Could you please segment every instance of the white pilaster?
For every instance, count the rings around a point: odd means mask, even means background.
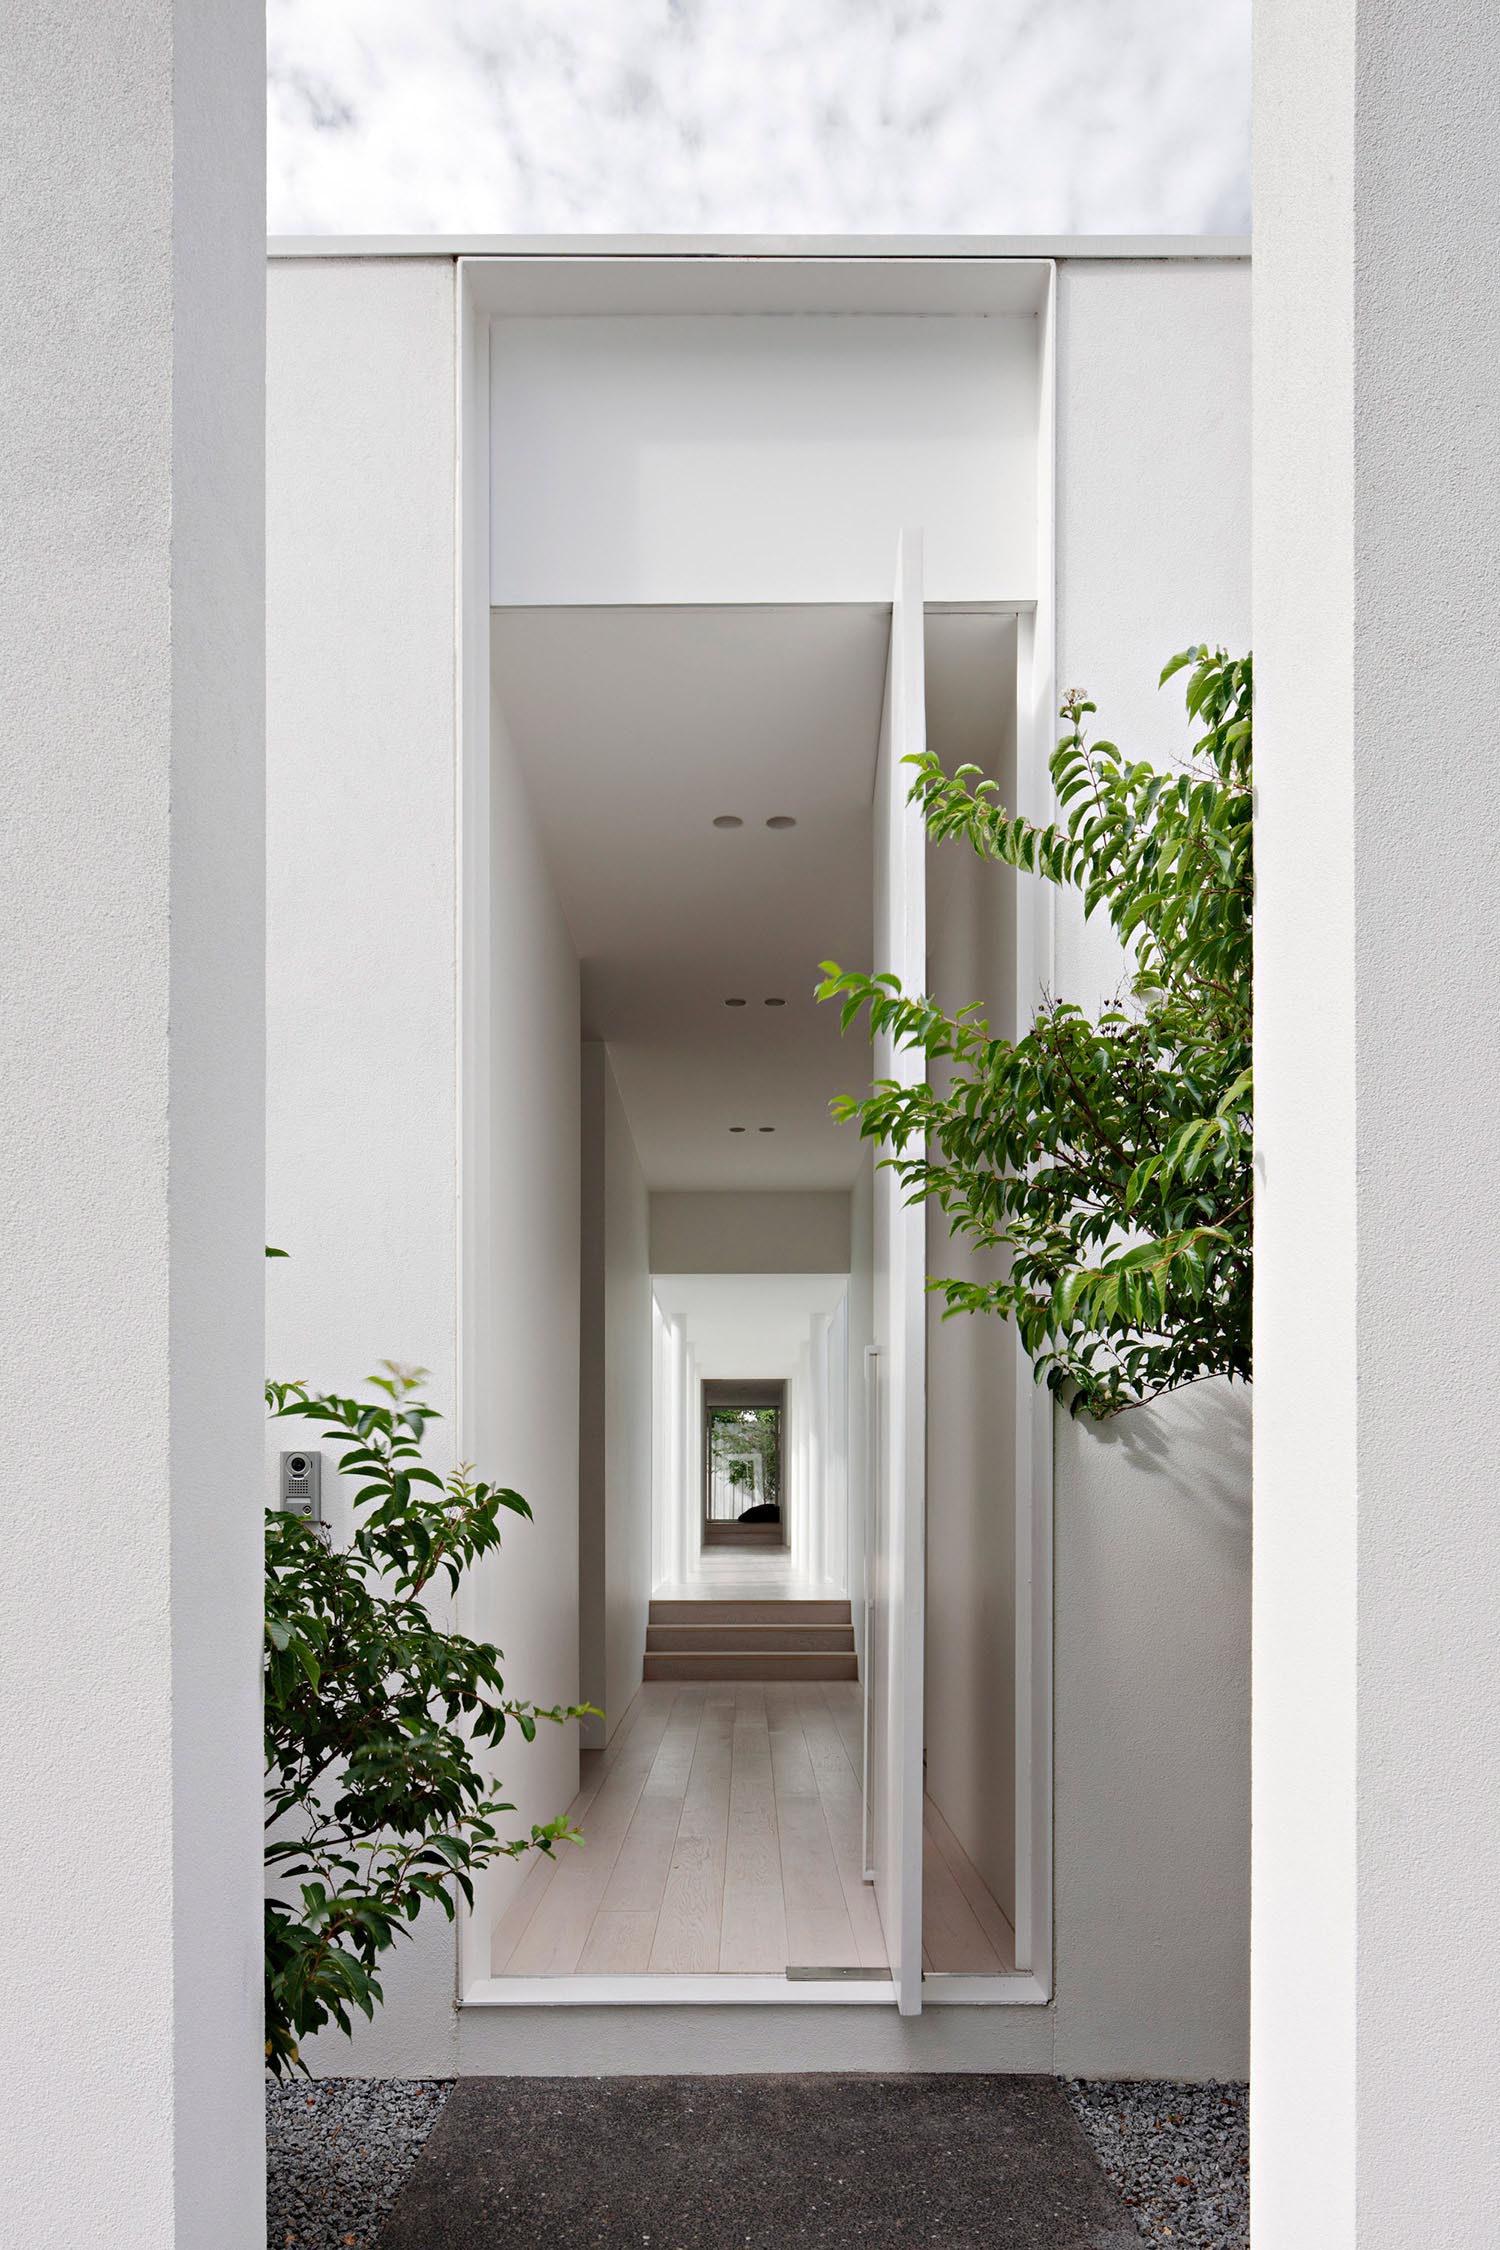
[[[1255,414],[1255,619],[1259,827],[1253,2215],[1256,2250],[1384,2250],[1423,2239],[1466,2250],[1493,2242],[1498,2178],[1490,2089],[1500,2064],[1500,1634],[1500,1581],[1488,1368],[1500,1316],[1500,919],[1500,815],[1493,736],[1500,681],[1494,593],[1500,580],[1500,186],[1492,156],[1500,96],[1500,15],[1472,0],[1259,0],[1256,61]]]
[[[6,959],[0,1062],[0,1331],[4,1337],[6,1623],[0,1633],[0,1792],[12,1841],[1,1982],[8,2239],[43,2246],[251,2250],[263,2240],[259,1922],[263,925],[263,36],[260,11],[225,0],[41,0],[0,20],[0,193],[8,249],[0,312],[6,468],[0,598],[6,779],[0,900]]]

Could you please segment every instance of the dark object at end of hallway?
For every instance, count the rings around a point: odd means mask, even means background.
[[[380,2236],[380,2250],[532,2250],[543,2241],[578,2243],[592,2250],[637,2250],[644,2239],[667,2250],[994,2250],[1135,2250],[1141,2237],[1095,2159],[1056,2080],[1038,2076],[916,2075],[461,2079]]]
[[[755,1523],[778,1524],[782,1521],[781,1508],[777,1505],[763,1502],[743,1511],[736,1520],[741,1523]]]

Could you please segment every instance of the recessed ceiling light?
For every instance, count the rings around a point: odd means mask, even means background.
[[[765,824],[768,829],[777,830],[787,830],[796,826],[796,820],[791,816],[779,815],[768,818]]]
[[[771,1008],[778,1008],[786,1006],[786,1000],[782,997],[768,997],[763,1002],[764,1006]]]
[[[712,824],[715,828],[723,830],[737,829],[743,825],[743,819],[739,816],[728,814],[722,814],[713,818]]]
[[[774,1126],[764,1125],[758,1128],[758,1131],[764,1134],[774,1133],[775,1129]]]
[[[747,1129],[742,1125],[732,1125],[729,1129],[731,1133],[740,1134],[744,1133]]]
[[[748,1005],[743,997],[727,997],[724,1002],[724,1006],[732,1008],[739,1008]]]

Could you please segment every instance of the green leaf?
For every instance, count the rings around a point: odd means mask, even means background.
[[[1013,1319],[1036,1376],[1071,1411],[1102,1419],[1210,1374],[1248,1381],[1251,1371],[1252,719],[1252,662],[1198,643],[1168,659],[1161,681],[1183,674],[1184,706],[1197,735],[1185,765],[1172,768],[1087,735],[1093,701],[1070,690],[1050,773],[1059,816],[1041,827],[1006,809],[993,783],[970,765],[947,774],[931,752],[913,761],[913,793],[933,842],[965,842],[980,858],[1074,892],[1081,913],[1106,916],[1121,952],[1120,994],[1091,1018],[1065,999],[1047,998],[1013,1040],[994,1036],[977,1001],[950,1014],[893,979],[826,970],[820,998],[838,1003],[846,1032],[859,1016],[900,1049],[947,1059],[946,1076],[836,1099],[831,1112],[881,1147],[907,1198],[936,1210],[954,1237],[996,1255],[1001,1278],[984,1284],[933,1277],[946,1314],[983,1312]]]

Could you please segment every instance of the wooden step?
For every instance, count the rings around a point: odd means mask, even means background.
[[[650,1606],[643,1675],[646,1680],[754,1681],[825,1680],[851,1681],[858,1678],[850,1601],[843,1599],[795,1600],[766,1598],[739,1600],[653,1600]]]
[[[643,1661],[645,1681],[752,1681],[761,1682],[822,1680],[855,1681],[858,1676],[854,1652],[798,1651],[781,1648],[762,1651],[647,1652]]]
[[[801,1624],[848,1624],[852,1616],[848,1599],[751,1599],[721,1600],[703,1599],[651,1600],[648,1620],[653,1624],[778,1624],[789,1620]]]
[[[646,1645],[649,1652],[691,1652],[733,1647],[749,1653],[782,1646],[794,1650],[844,1653],[854,1648],[852,1624],[784,1622],[715,1623],[649,1623]]]

